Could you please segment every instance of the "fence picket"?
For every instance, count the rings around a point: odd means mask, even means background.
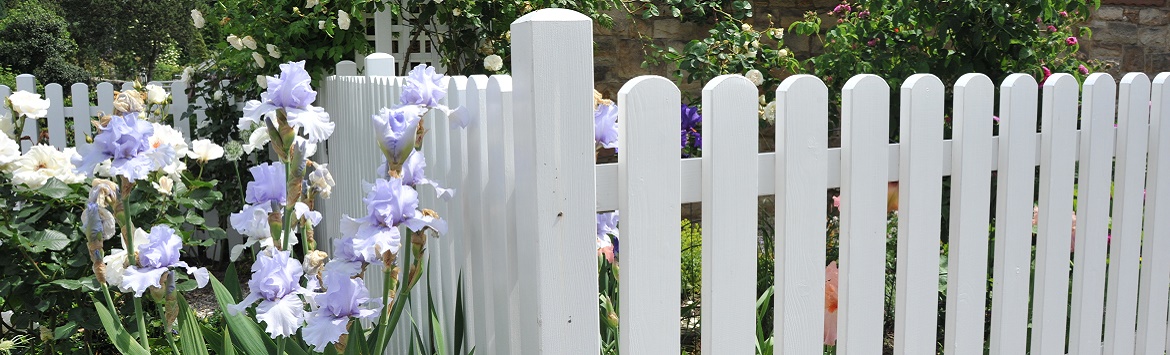
[[[192,128],[190,117],[186,114],[189,101],[185,91],[187,87],[187,82],[179,80],[172,83],[168,89],[171,95],[172,101],[170,108],[173,116],[175,128],[182,133],[189,143],[196,132]],[[193,128],[198,128],[202,122],[197,121]],[[199,107],[207,107],[205,102]],[[197,104],[199,103],[197,98]]]
[[[599,346],[599,324],[597,298],[597,264],[594,239],[596,205],[592,109],[593,73],[592,21],[586,16],[567,9],[543,9],[525,15],[511,24],[516,145],[516,207],[524,216],[517,214],[518,256],[521,275],[522,332],[525,336],[521,354],[595,354]]]
[[[107,82],[103,82],[96,85],[96,92],[97,106],[99,115],[112,115],[114,111],[113,100],[114,87],[112,83]]]
[[[1140,251],[1142,238],[1141,226],[1144,201],[1146,160],[1150,101],[1150,81],[1144,73],[1129,73],[1122,78],[1120,86],[1120,97],[1117,103],[1118,129],[1116,140],[1116,171],[1112,212],[1112,234],[1118,235],[1118,242],[1110,243],[1105,320],[1104,355],[1133,354],[1135,345],[1135,330]]]
[[[85,147],[89,145],[86,138],[94,134],[91,124],[91,114],[89,95],[89,89],[87,85],[83,83],[76,83],[71,86],[73,117],[73,132],[75,145],[80,148]]]
[[[1072,197],[1076,152],[1072,148],[1076,143],[1078,84],[1075,78],[1068,74],[1058,73],[1048,78],[1044,83],[1041,124],[1041,137],[1040,184],[1038,200],[1034,296],[1032,303],[1032,329],[1031,352],[1037,354],[1064,353],[1065,348],[1071,236]]]
[[[951,191],[949,252],[947,272],[947,296],[946,311],[947,315],[944,336],[944,350],[947,355],[983,355],[988,252],[988,235],[990,195],[991,149],[995,85],[987,76],[980,74],[966,74],[957,81],[954,88],[952,163],[950,186]]]
[[[14,124],[16,121],[16,117],[14,117],[13,113],[7,104],[0,104],[0,117],[5,117],[6,119],[10,119]],[[12,89],[5,85],[0,85],[0,97],[7,98],[12,93]],[[7,131],[3,132],[0,132],[8,135],[15,136],[17,132],[12,132]],[[11,129],[15,129],[14,125]]]
[[[841,355],[872,354],[881,352],[883,337],[885,261],[885,254],[873,251],[885,250],[886,236],[888,154],[889,111],[872,108],[889,106],[890,98],[889,87],[885,80],[875,75],[866,74],[853,77],[844,86],[842,96],[841,180],[839,274],[838,296],[837,349]]]
[[[45,84],[45,99],[50,100],[50,104],[46,118],[48,131],[48,142],[40,142],[47,143],[59,149],[67,147],[66,140],[65,124],[64,115],[64,100],[63,89],[61,85],[56,83]]]
[[[445,182],[457,193],[447,204],[447,215],[450,221],[448,242],[451,248],[451,257],[447,264],[455,276],[446,282],[445,289],[451,291],[444,294],[444,303],[454,310],[458,301],[463,301],[465,319],[463,323],[466,335],[463,337],[470,342],[474,329],[472,302],[467,302],[468,298],[456,299],[456,291],[463,291],[465,296],[470,275],[464,273],[467,269],[468,250],[466,245],[465,222],[463,215],[463,202],[465,198],[466,160],[465,129],[450,122],[447,126],[439,129],[448,131],[448,152],[450,159],[448,164]],[[465,103],[467,77],[457,76],[450,78],[448,86],[448,105],[459,107]],[[448,339],[454,350],[455,312],[451,312],[448,317],[449,330],[451,335]]]
[[[39,143],[39,129],[37,119],[29,118],[25,118],[23,132],[18,132],[22,138],[27,136],[28,140],[20,140],[22,151],[27,151],[30,147]],[[21,74],[16,76],[16,91],[24,91],[32,93],[36,93],[35,78],[30,74]],[[14,117],[14,122],[22,118]]]
[[[514,165],[512,83],[511,76],[493,75],[488,80],[486,98],[486,120],[490,122],[486,130],[490,143],[488,149],[488,181],[484,204],[485,217],[489,223],[488,238],[491,247],[485,250],[492,265],[490,269],[495,280],[493,290],[495,317],[496,345],[494,353],[503,354],[516,353],[513,349],[519,345],[521,335],[517,326],[519,321],[518,304],[519,280],[516,274],[515,250],[516,240],[514,220],[516,215],[514,196]]]
[[[1112,77],[1103,73],[1093,73],[1084,81],[1082,98],[1080,160],[1078,179],[1077,214],[1073,276],[1069,355],[1095,355],[1101,352],[1102,328],[1105,278],[1106,236],[1108,229],[1109,200],[1114,144],[1114,132],[1110,129],[1114,121],[1114,112],[1116,85]]]
[[[775,251],[775,345],[783,354],[802,354],[819,353],[823,347],[824,332],[826,241],[824,223],[808,223],[808,221],[825,221],[827,214],[823,203],[826,189],[827,159],[828,91],[822,80],[810,75],[798,75],[786,78],[776,90],[776,156]],[[756,162],[748,157],[745,161],[752,165]]]
[[[1012,74],[1001,84],[1000,99],[1000,137],[998,150],[997,191],[995,214],[994,261],[992,295],[992,312],[990,342],[991,354],[1015,354],[1025,352],[1027,347],[1026,336],[1028,317],[1028,289],[1031,273],[1031,222],[1030,218],[1035,186],[1035,156],[1031,154],[1019,154],[1015,152],[1032,150],[1036,143],[1037,86],[1035,79],[1025,74]]]
[[[917,74],[908,78],[901,88],[901,101],[900,123],[901,131],[899,207],[895,317],[895,335],[894,354],[936,354],[937,307],[924,307],[920,305],[937,304],[939,257],[941,192],[943,152],[942,135],[944,87],[938,78],[929,74]]]
[[[1170,225],[1170,208],[1165,207],[1165,203],[1170,203],[1170,174],[1165,170],[1170,166],[1167,162],[1170,157],[1170,95],[1170,72],[1164,72],[1154,77],[1151,100],[1149,149],[1145,216],[1144,221],[1144,243],[1142,253],[1136,339],[1136,354],[1150,355],[1163,354],[1166,349],[1167,313],[1167,294],[1170,287],[1170,236],[1166,232]]]
[[[495,301],[491,292],[494,280],[491,264],[491,256],[487,250],[489,234],[485,228],[487,224],[484,209],[495,205],[483,197],[487,181],[487,153],[488,145],[487,126],[492,124],[486,121],[486,89],[488,77],[481,75],[474,75],[469,77],[467,88],[466,106],[472,118],[466,130],[467,136],[468,184],[464,191],[467,203],[464,214],[470,227],[466,232],[471,252],[472,263],[468,271],[473,275],[469,295],[477,310],[476,327],[476,346],[486,349],[495,349],[496,336],[494,307]]]
[[[681,99],[679,89],[667,79],[656,76],[641,76],[626,83],[618,92],[619,160],[618,210],[620,214],[619,235],[635,237],[619,240],[621,258],[619,300],[621,321],[619,346],[621,354],[680,353],[680,344],[678,295],[681,291],[680,253],[681,243],[678,218],[681,214],[681,186],[677,129],[681,124]]]
[[[723,75],[712,80],[703,88],[702,105],[704,121],[702,128],[703,143],[702,196],[702,253],[701,344],[703,353],[749,354],[753,352],[756,286],[757,206],[757,142],[741,137],[756,137],[758,132],[757,89],[750,81],[740,75]]]

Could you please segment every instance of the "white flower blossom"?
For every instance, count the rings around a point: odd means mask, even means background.
[[[192,145],[191,149],[187,154],[188,157],[197,160],[201,163],[221,158],[224,154],[224,148],[206,139],[193,140],[191,144]]]
[[[262,55],[258,52],[252,52],[251,55],[255,62],[258,67],[263,68],[265,65],[265,60]]]
[[[85,180],[85,176],[76,173],[74,166],[71,162],[73,154],[60,151],[49,145],[35,145],[18,160],[13,163],[16,167],[12,171],[13,175],[12,180],[13,185],[24,185],[31,189],[37,189],[41,187],[51,178],[56,178],[67,184],[79,183]]]
[[[350,26],[351,20],[348,14],[343,10],[338,10],[338,17],[337,21],[338,27],[342,30],[347,30]]]
[[[190,82],[191,77],[194,73],[194,68],[193,68],[189,66],[184,68],[181,75],[180,81],[186,82]]]
[[[8,97],[9,104],[16,115],[31,118],[42,118],[47,116],[47,110],[50,105],[50,101],[46,99],[42,99],[40,94],[33,93],[25,91],[17,91]]]
[[[15,141],[4,134],[0,134],[0,170],[10,172],[11,164],[21,158],[21,146]]]
[[[245,37],[241,39],[241,44],[248,48],[252,50],[256,50],[257,46],[257,42],[250,36],[245,36]]]
[[[0,134],[1,134],[11,139],[15,139],[15,127],[14,120],[10,116],[0,112]]]
[[[772,36],[777,40],[782,40],[784,36],[784,29],[782,28],[774,28],[772,32]]]
[[[747,32],[752,31],[752,27],[750,24],[746,23],[745,23],[741,25],[741,29],[743,32]]]
[[[171,126],[157,123],[152,123],[153,129],[153,135],[149,138],[149,142],[152,148],[157,148],[166,145],[171,147],[174,152],[176,157],[181,157],[187,155],[189,148],[182,133],[178,131]],[[179,159],[173,159],[172,163],[163,166],[160,170],[169,175],[174,175],[187,169],[186,166]],[[162,150],[156,150],[155,151],[162,152]]]
[[[764,80],[762,73],[756,69],[752,69],[745,74],[745,77],[749,80],[756,86],[760,86],[763,84]]]
[[[152,84],[146,86],[145,89],[147,93],[147,101],[154,104],[161,104],[165,103],[167,97],[167,93],[164,88]]]
[[[498,55],[493,54],[485,57],[483,64],[485,69],[493,72],[498,71],[502,69],[503,63],[502,58]]]
[[[281,53],[278,47],[272,44],[267,44],[266,47],[269,56],[273,58],[279,58],[281,57]]]
[[[330,197],[332,188],[336,184],[330,172],[327,168],[327,164],[322,164],[318,163],[312,172],[308,176],[311,188],[317,191],[320,197],[328,199]]]
[[[198,29],[202,29],[205,25],[205,20],[202,15],[200,11],[196,9],[191,9],[191,15],[194,25]]]
[[[267,84],[267,80],[266,76],[262,75],[257,75],[256,80],[259,87],[263,89],[267,89],[268,85]]]
[[[459,8],[456,8],[452,9],[452,15],[455,16],[461,16],[462,12],[463,11]]]
[[[320,21],[318,21],[318,28],[322,30],[324,29],[326,22],[327,21],[322,20]]]
[[[780,49],[778,52],[778,55],[782,58],[783,58],[787,57],[789,53],[788,50],[784,49]]]
[[[216,90],[213,94],[213,100],[218,101],[222,99],[223,95],[223,94],[222,90]]]
[[[265,145],[270,142],[270,137],[267,131],[267,126],[261,126],[252,131],[249,137],[248,142],[242,147],[245,154],[250,154],[255,151],[259,150],[263,150]]]
[[[234,34],[232,34],[227,37],[227,41],[231,46],[237,50],[242,50],[244,47],[243,42],[242,44],[241,39]]]
[[[763,115],[764,120],[771,124],[775,124],[776,116],[776,111],[777,105],[776,101],[772,101],[765,106]]]
[[[152,186],[161,194],[165,196],[171,196],[173,190],[174,184],[174,180],[169,177],[170,176],[162,175],[157,182],[151,182]]]
[[[311,8],[315,6],[319,3],[319,0],[307,0],[306,3],[305,8]]]

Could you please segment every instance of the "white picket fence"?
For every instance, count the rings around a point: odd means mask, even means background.
[[[947,354],[984,354],[985,340],[992,354],[1163,354],[1167,345],[1167,294],[1170,289],[1170,208],[1170,195],[1170,72],[1152,80],[1142,73],[1126,74],[1118,84],[1107,74],[1091,74],[1080,88],[1074,76],[1056,73],[1039,86],[1030,75],[1012,74],[998,88],[1000,112],[994,112],[997,88],[986,75],[968,74],[955,83],[952,111],[944,107],[944,84],[932,74],[911,75],[900,88],[900,143],[888,144],[890,89],[881,77],[863,74],[849,80],[843,90],[841,148],[827,148],[828,90],[820,79],[806,75],[791,76],[777,88],[776,153],[757,152],[757,88],[738,74],[718,77],[703,87],[703,158],[679,159],[680,92],[668,79],[649,75],[629,81],[618,93],[620,136],[618,164],[594,165],[592,23],[585,15],[551,8],[532,13],[512,23],[512,76],[451,77],[446,105],[467,107],[473,119],[466,129],[452,126],[442,113],[425,118],[428,176],[458,191],[449,203],[422,192],[423,207],[432,207],[451,223],[449,234],[428,243],[429,279],[450,350],[457,276],[461,275],[470,344],[484,354],[596,354],[599,350],[595,212],[621,210],[621,353],[626,354],[678,354],[680,350],[680,203],[703,202],[702,349],[708,354],[752,354],[755,340],[757,196],[775,195],[775,343],[778,354],[820,354],[823,340],[826,245],[825,190],[842,189],[838,354],[878,354],[882,352],[887,182],[900,181],[894,344],[896,354],[936,353],[943,176],[951,176],[950,240],[944,349]],[[326,153],[338,187],[325,205],[325,235],[337,238],[340,214],[363,214],[361,180],[371,181],[380,161],[369,116],[381,107],[395,105],[402,79],[391,77],[392,57],[367,64],[368,76],[357,76],[350,63],[342,63],[322,88],[323,104],[338,126]],[[1040,205],[1033,291],[1030,295],[1033,200]],[[409,313],[420,325],[427,321],[424,290],[417,290]],[[1077,191],[1075,254],[1070,252],[1074,181]],[[945,112],[954,118],[953,140],[943,140]],[[985,301],[991,299],[990,338],[985,339]],[[379,289],[380,270],[371,270],[370,289]],[[989,224],[994,216],[994,250],[989,250]],[[993,136],[993,114],[1000,116],[999,136]],[[1032,193],[1040,166],[1038,197]],[[996,196],[995,216],[990,215],[992,194]],[[993,170],[999,190],[990,191]],[[405,341],[390,353],[405,353]],[[1109,233],[1119,242],[1106,245]]]

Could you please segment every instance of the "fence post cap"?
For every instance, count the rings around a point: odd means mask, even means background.
[[[561,22],[568,21],[572,22],[579,21],[592,21],[589,17],[576,11],[560,8],[547,8],[532,12],[521,17],[514,21],[513,24],[519,24],[529,22]]]

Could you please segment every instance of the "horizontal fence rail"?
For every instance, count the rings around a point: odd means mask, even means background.
[[[836,331],[839,354],[878,354],[884,347],[886,262],[896,263],[893,348],[895,354],[974,354],[991,353],[1080,354],[1165,353],[1170,276],[1170,208],[1170,175],[1164,171],[1170,156],[1170,74],[1127,74],[1118,82],[1106,74],[1092,74],[1081,83],[1072,75],[1056,74],[1042,82],[1018,73],[997,84],[983,74],[969,74],[950,84],[928,74],[914,75],[898,87],[900,142],[889,143],[891,89],[879,75],[859,75],[845,83],[841,107],[829,107],[827,85],[812,76],[789,76],[777,89],[776,152],[757,151],[757,88],[739,75],[726,75],[707,83],[703,91],[703,157],[680,159],[678,135],[680,91],[671,81],[650,75],[631,80],[617,94],[619,139],[617,164],[595,164],[591,125],[591,21],[569,10],[540,10],[513,23],[513,76],[450,77],[445,105],[465,109],[462,118],[437,113],[425,119],[428,177],[456,190],[452,200],[423,199],[450,223],[448,234],[428,242],[430,294],[445,335],[455,331],[456,291],[463,294],[465,344],[485,353],[590,354],[598,353],[598,310],[594,213],[615,210],[621,212],[620,350],[627,353],[679,353],[680,203],[703,203],[702,348],[709,354],[754,352],[758,197],[775,195],[775,345],[778,353],[805,354],[821,352],[826,328]],[[326,206],[327,235],[338,236],[335,224],[342,213],[361,213],[361,179],[369,180],[380,159],[369,133],[371,113],[396,99],[401,78],[357,75],[345,63],[321,90],[341,138],[328,143],[328,160],[339,186]],[[825,318],[826,191],[841,189],[838,317]],[[896,261],[886,257],[887,182],[899,182]],[[829,112],[841,110],[841,148],[827,147]],[[948,213],[949,250],[940,250],[943,213]],[[944,139],[944,113],[953,116],[951,139]],[[949,211],[942,210],[944,179],[949,180]],[[409,313],[424,320],[423,304],[413,302]],[[952,105],[947,108],[944,85],[954,85]],[[947,315],[940,333],[937,321],[942,310]],[[1037,209],[1036,234],[1028,218]],[[948,294],[940,306],[940,288]]]

